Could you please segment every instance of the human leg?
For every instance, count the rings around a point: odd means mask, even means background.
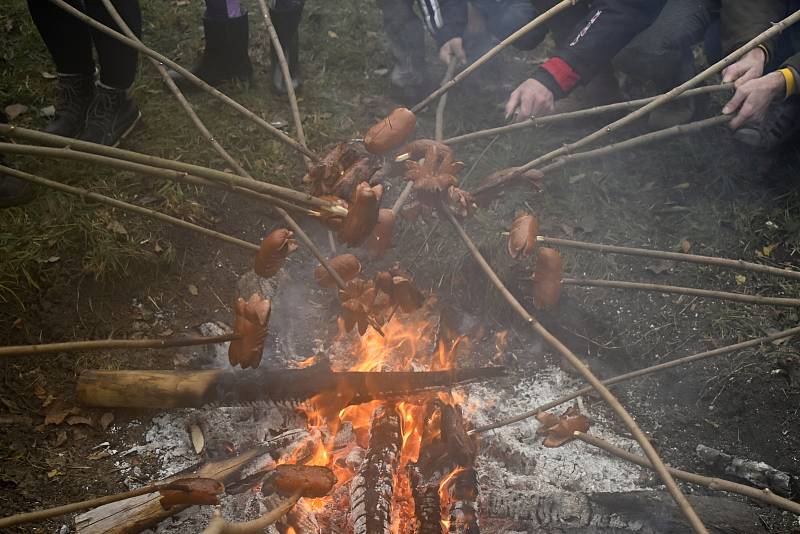
[[[299,27],[305,0],[273,0],[270,7],[270,15],[287,62],[292,80],[295,91],[300,88],[301,83],[299,53]],[[274,47],[271,47],[271,71],[272,89],[278,94],[286,94],[286,88],[284,79]]]

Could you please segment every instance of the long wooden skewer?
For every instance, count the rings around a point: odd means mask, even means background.
[[[566,144],[559,148],[535,159],[518,168],[516,172],[521,174],[531,169],[537,168],[547,162],[559,157],[573,152],[627,125],[648,114],[655,109],[671,101],[682,93],[721,71],[726,67],[754,48],[777,35],[800,19],[800,9],[774,25],[702,72],[645,105],[622,118],[617,120],[571,144]]]
[[[571,364],[598,393],[622,421],[640,445],[684,515],[696,533],[707,534],[707,530],[700,519],[667,470],[663,462],[645,434],[620,402],[608,389],[574,353],[555,337],[529,313],[505,286],[485,259],[454,215],[447,209],[440,205],[439,210],[451,223],[479,266],[508,303],[521,318],[556,351]]]
[[[604,253],[645,257],[682,262],[710,265],[785,277],[800,280],[800,271],[796,271],[740,260],[675,252],[622,246],[592,243],[551,237],[543,236],[537,236],[538,243],[559,247],[566,247],[593,251]]]
[[[170,59],[156,52],[143,44],[137,39],[132,39],[112,29],[89,16],[62,0],[49,0],[71,15],[101,32],[111,37],[173,69],[195,86],[210,94],[256,124],[286,145],[315,161],[319,159],[317,155],[310,151],[295,140],[220,91],[216,89]]]
[[[634,110],[656,99],[661,95],[587,108],[579,110],[539,117],[532,117],[521,122],[472,132],[449,138],[444,140],[444,144],[453,145],[502,134],[511,133],[520,130],[550,125],[577,119],[582,119],[605,113]],[[723,83],[723,84],[703,86],[688,90],[675,98],[681,99],[704,94],[733,90],[733,83]]]
[[[568,278],[564,278],[561,283],[567,285],[594,287],[603,287],[619,289],[630,289],[634,290],[685,295],[753,304],[794,307],[800,306],[800,299],[741,294],[737,293],[659,284],[611,280]]]
[[[0,347],[0,357],[21,356],[33,356],[46,354],[119,349],[140,349],[144,348],[157,349],[214,344],[235,340],[241,337],[236,334],[225,334],[216,336],[160,339],[110,339],[66,342],[43,344],[11,346]]]
[[[587,151],[574,153],[559,157],[547,165],[537,169],[544,174],[551,172],[568,164],[587,160],[636,147],[675,136],[693,133],[706,128],[723,124],[731,119],[727,116],[722,115],[674,126],[633,137],[629,139]],[[473,191],[473,195],[485,194],[501,187],[521,177],[521,172],[513,172],[497,180],[478,187]]]
[[[800,326],[796,327],[758,338],[683,357],[667,362],[651,366],[603,380],[604,385],[609,386],[639,378],[669,369],[760,345],[800,334]],[[588,386],[562,396],[526,412],[486,425],[472,429],[467,433],[472,434],[484,433],[499,428],[520,422],[535,416],[540,413],[549,410],[593,391],[592,387]]]
[[[260,517],[250,521],[244,522],[228,522],[224,520],[219,512],[215,513],[209,525],[203,532],[203,534],[255,534],[263,532],[268,526],[273,524],[286,514],[302,497],[302,489],[284,501],[271,511]]]
[[[800,515],[800,504],[775,494],[768,489],[760,489],[718,478],[705,476],[673,468],[667,467],[670,473],[676,478],[717,491],[724,491],[739,494],[784,510]],[[652,465],[647,458],[627,451],[595,436],[581,432],[575,431],[573,436],[586,443],[599,448],[612,455],[649,469],[653,469]]]
[[[121,209],[154,218],[178,227],[191,230],[245,249],[249,251],[258,251],[260,247],[255,244],[171,216],[158,211],[125,202],[80,188],[53,181],[5,166],[0,165],[0,170],[4,173],[33,183],[92,200]]]
[[[282,45],[272,22],[268,7],[267,6],[265,0],[257,0],[269,35],[270,41],[279,63],[286,87],[288,98],[299,143],[303,146],[307,148],[307,144],[299,109],[298,103],[292,78]],[[306,156],[303,157],[307,168],[311,165],[311,160]]]
[[[579,0],[562,0],[549,9],[503,40],[478,59],[463,70],[449,82],[437,89],[412,108],[415,113],[423,109],[436,99],[451,89],[457,84],[469,76],[476,70],[489,61],[507,47],[535,28],[539,26],[559,13],[576,4]]]
[[[86,161],[109,164],[121,161],[136,163],[144,166],[175,171],[183,175],[198,176],[211,181],[227,185],[232,190],[237,187],[269,195],[264,201],[270,202],[269,197],[277,197],[315,209],[325,210],[339,216],[346,216],[346,210],[306,193],[248,177],[205,167],[117,148],[55,135],[15,126],[0,124],[0,134],[13,138],[24,139],[48,146],[44,147],[37,147],[39,155],[50,155],[55,156],[59,154],[54,147],[64,148],[74,153],[86,154],[82,156],[57,156],[75,159],[82,158]],[[4,150],[21,152],[20,148],[5,146]],[[108,159],[98,159],[85,155],[103,156]],[[139,172],[146,173],[147,167],[140,167]],[[51,151],[42,150],[47,148]]]

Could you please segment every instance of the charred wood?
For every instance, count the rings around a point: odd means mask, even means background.
[[[478,482],[476,470],[470,468],[462,470],[455,474],[450,485],[450,493],[451,503],[449,517],[449,534],[479,534],[478,495]]]
[[[384,405],[375,410],[372,421],[369,444],[363,463],[350,483],[350,497],[351,501],[350,518],[354,534],[390,534],[391,522],[391,507],[394,485],[394,476],[399,462],[402,443],[400,417],[393,405]]]
[[[438,482],[426,481],[416,465],[410,464],[408,467],[408,473],[411,485],[412,496],[414,501],[414,505],[416,524],[416,528],[415,532],[418,534],[442,534],[441,515],[441,504],[439,494],[439,486]]]

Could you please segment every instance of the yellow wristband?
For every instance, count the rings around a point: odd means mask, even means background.
[[[783,75],[785,81],[786,87],[786,98],[795,94],[797,90],[797,85],[794,74],[793,70],[790,68],[783,68],[778,71]]]

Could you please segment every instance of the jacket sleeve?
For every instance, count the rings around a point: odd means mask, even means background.
[[[534,72],[533,77],[551,90],[556,98],[562,98],[571,92],[579,83],[584,84],[591,80],[598,71],[610,62],[613,57],[637,35],[651,24],[659,14],[666,0],[597,0],[588,14],[573,30],[565,43],[556,48],[549,59]]]
[[[467,0],[418,0],[420,11],[424,22],[439,47],[454,37],[461,37],[466,27],[468,14],[467,7]]]
[[[786,13],[786,0],[753,0],[749,1],[733,0],[722,0],[720,13],[721,27],[721,37],[723,48],[723,53],[727,54],[740,47],[770,27],[772,23],[782,20]],[[762,44],[768,55],[772,55],[774,50],[774,39]]]

